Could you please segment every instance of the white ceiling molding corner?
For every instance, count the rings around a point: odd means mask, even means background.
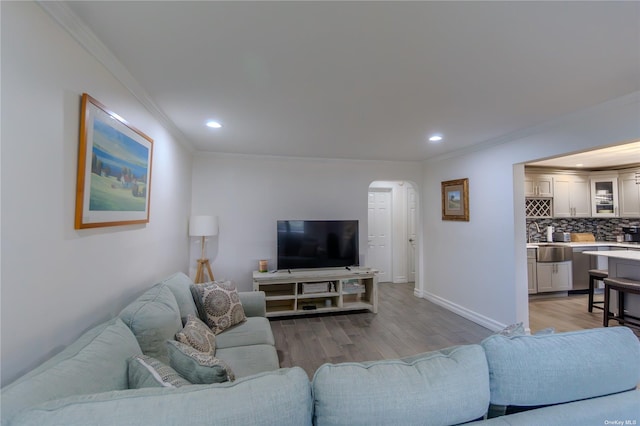
[[[64,29],[107,69],[176,139],[181,144],[191,152],[195,152],[195,147],[175,125],[171,119],[162,111],[137,81],[115,56],[76,15],[65,3],[58,1],[51,1],[37,0],[38,4]]]

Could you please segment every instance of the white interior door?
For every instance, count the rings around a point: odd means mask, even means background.
[[[407,188],[407,234],[408,238],[407,261],[407,274],[409,282],[415,282],[415,262],[416,256],[417,236],[416,227],[417,207],[416,192],[412,185]]]
[[[368,194],[368,252],[369,266],[379,271],[378,278],[379,282],[386,282],[391,281],[392,274],[391,267],[392,263],[391,254],[391,226],[392,222],[391,211],[391,189],[381,189],[379,190],[370,190]]]

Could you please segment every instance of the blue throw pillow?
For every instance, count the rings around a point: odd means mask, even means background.
[[[176,371],[190,382],[196,384],[205,384],[218,383],[235,380],[235,376],[230,367],[223,361],[207,353],[200,352],[193,348],[177,341],[168,340],[166,343],[169,356],[169,363]]]

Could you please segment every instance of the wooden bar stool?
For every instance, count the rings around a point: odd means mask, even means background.
[[[608,277],[608,270],[592,269],[588,271],[589,273],[589,282],[588,305],[588,312],[592,312],[594,308],[605,310],[602,306],[596,306],[605,303],[602,301],[594,301],[595,281],[601,281]]]
[[[625,315],[624,310],[624,297],[626,293],[639,294],[640,296],[640,281],[623,278],[604,278],[605,287],[604,310],[603,323],[604,327],[608,327],[608,322],[612,319],[618,321],[619,324],[632,326],[640,328],[640,318],[630,315]],[[616,316],[609,311],[610,291],[615,289],[618,293],[618,315]]]

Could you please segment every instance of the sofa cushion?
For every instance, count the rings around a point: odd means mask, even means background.
[[[150,388],[78,396],[50,402],[22,413],[9,426],[76,425],[110,426],[115,425],[159,425],[168,426],[203,425],[282,426],[311,426],[312,400],[308,377],[302,368],[295,367],[261,374],[232,382],[210,385],[184,386],[178,389]]]
[[[183,328],[179,310],[175,297],[169,288],[161,284],[156,284],[144,293],[120,312],[119,316],[123,321],[133,332],[138,341],[143,352],[163,362],[168,363],[167,349],[165,343],[169,339],[173,340],[176,333]]]
[[[169,358],[170,365],[182,376],[190,382],[194,384],[209,384],[235,380],[235,376],[231,368],[223,361],[207,353],[200,352],[193,348],[180,342],[174,341],[167,341]]]
[[[275,345],[275,341],[269,320],[264,317],[249,317],[246,321],[242,323],[229,328],[216,336],[216,346],[218,349],[223,348],[261,344]]]
[[[543,335],[506,337],[498,335],[490,336],[482,342],[489,366],[492,404],[504,406],[537,406],[567,402],[620,392],[635,388],[640,381],[640,363],[629,361],[640,359],[640,343],[631,330],[625,327],[612,327]]]
[[[127,361],[131,356],[142,354],[141,350],[132,332],[118,317],[89,330],[62,351],[38,367],[2,389],[0,401],[2,409],[2,424],[15,413],[24,408],[46,401],[74,395],[124,389],[128,388]]]
[[[238,294],[244,310],[247,317],[266,317],[266,295],[264,291],[239,291]]]
[[[478,345],[468,345],[427,353],[409,363],[399,360],[390,360],[362,363],[324,364],[315,373],[312,383],[315,406],[314,420],[316,425],[389,425],[394,424],[417,425],[425,424],[436,425],[452,425],[478,419],[486,413],[489,401],[489,381],[487,364],[482,348]]]
[[[279,368],[279,362],[277,352],[274,346],[262,344],[258,345],[244,346],[224,348],[218,348],[216,352],[216,357],[226,362],[234,373],[237,378],[244,377],[267,371],[276,370]]]
[[[200,317],[213,330],[216,335],[230,327],[245,321],[246,317],[235,285],[229,281],[223,282],[212,282],[201,284],[195,284],[191,286],[192,291]]]
[[[575,426],[596,425],[620,425],[620,426],[637,424],[640,417],[640,391],[636,390],[589,399],[544,407],[478,422],[477,424],[493,426],[497,425],[514,426],[549,425]]]
[[[129,388],[134,389],[149,387],[170,387],[175,388],[191,384],[191,383],[183,378],[171,367],[154,358],[144,355],[137,355],[129,359],[128,366]]]
[[[188,315],[184,328],[175,335],[176,340],[184,344],[188,345],[197,350],[211,355],[215,355],[216,347],[216,339],[215,334],[211,331],[207,325],[202,322],[199,318],[193,315]]]
[[[188,276],[181,272],[178,272],[163,280],[159,284],[167,286],[172,292],[179,308],[180,314],[183,324],[185,324],[188,315],[193,315],[197,317],[198,313],[191,293],[190,286],[194,283]]]

